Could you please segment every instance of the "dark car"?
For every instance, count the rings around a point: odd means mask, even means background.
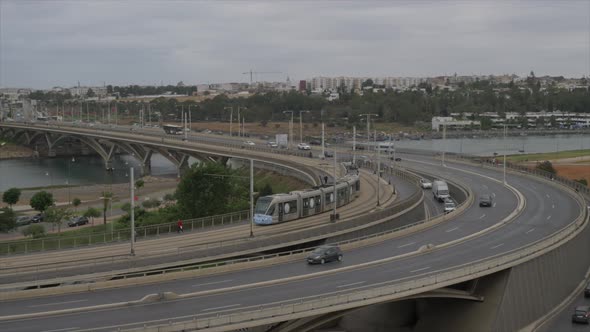
[[[36,215],[31,218],[31,222],[34,223],[38,223],[43,222],[44,218],[45,217],[41,214],[38,214]]]
[[[586,298],[590,297],[590,282],[586,287],[584,291],[584,295]]]
[[[334,152],[332,151],[326,150],[324,151],[324,155],[326,158],[330,158],[334,156]]]
[[[574,313],[572,315],[572,322],[577,323],[583,323],[588,324],[590,321],[590,307],[588,306],[577,306],[575,309]]]
[[[74,227],[83,225],[88,224],[89,221],[87,217],[74,217],[68,222],[68,226],[70,227]]]
[[[342,261],[343,254],[339,247],[328,245],[324,245],[326,246],[321,246],[315,249],[307,256],[306,260],[308,264],[323,264],[330,261]]]
[[[479,206],[482,207],[491,207],[493,203],[492,202],[492,198],[490,195],[484,194],[486,195],[481,195],[479,199]]]
[[[319,140],[312,140],[308,143],[311,145],[321,145],[321,141]]]

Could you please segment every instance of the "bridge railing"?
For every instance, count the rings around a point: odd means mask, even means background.
[[[231,314],[209,316],[202,314],[182,317],[182,321],[163,320],[159,323],[133,328],[128,328],[127,331],[178,331],[202,328],[229,326],[241,327],[248,326],[247,322],[255,321],[261,319],[271,319],[275,322],[287,320],[291,316],[306,312],[312,311],[317,314],[377,303],[393,299],[405,297],[472,279],[508,268],[537,257],[558,246],[577,235],[588,222],[589,212],[584,203],[578,217],[569,225],[530,244],[491,257],[441,270],[410,277],[390,281],[378,287],[357,291],[342,291],[330,296],[320,296],[302,299],[292,299],[282,302],[275,302],[270,305],[261,305],[252,310]],[[581,194],[589,194],[588,188],[574,181],[558,177],[550,173],[518,167],[518,165],[510,165],[511,169],[536,176],[540,176],[567,186]],[[474,160],[471,156],[466,159],[463,155],[462,159]]]
[[[0,244],[0,255],[10,255],[55,250],[84,247],[103,244],[129,241],[131,235],[130,228],[126,228],[111,231],[91,233],[72,236],[64,236],[35,239],[18,240],[2,242]],[[212,216],[197,218],[183,220],[183,227],[185,232],[196,232],[242,223],[246,223],[249,219],[249,210],[248,210]],[[164,236],[177,231],[177,222],[165,223],[140,227],[136,227],[136,236],[138,240],[143,238]]]

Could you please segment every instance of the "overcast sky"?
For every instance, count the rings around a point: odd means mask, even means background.
[[[241,74],[248,70],[282,72],[257,76],[259,80],[284,81],[288,75],[293,82],[315,76],[420,76],[488,74],[515,74],[524,76],[532,70],[538,75],[563,75],[567,77],[579,77],[590,74],[590,0],[576,1],[441,1],[431,2],[375,1],[140,1],[52,1],[0,0],[0,86],[45,88],[75,85],[79,80],[82,85],[172,84],[182,81],[188,84],[249,81],[249,76]]]

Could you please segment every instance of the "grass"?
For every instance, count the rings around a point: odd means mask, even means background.
[[[572,158],[584,156],[590,156],[590,150],[573,150],[569,151],[564,151],[545,153],[526,154],[518,155],[513,155],[507,156],[507,160],[513,162],[536,161],[540,161],[560,159]]]

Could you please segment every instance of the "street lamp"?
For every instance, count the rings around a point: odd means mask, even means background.
[[[308,113],[311,111],[305,110],[300,110],[299,112],[300,128],[300,143],[303,143],[302,126],[302,113]]]
[[[284,115],[286,113],[290,113],[291,115],[291,119],[289,125],[289,137],[288,144],[289,150],[291,147],[292,138],[293,134],[292,132],[293,126],[293,115],[294,111],[283,111]]]
[[[374,116],[377,117],[378,115],[379,114],[371,113],[367,113],[365,114],[361,114],[358,116],[366,116],[367,118],[367,150],[369,150],[370,142],[370,116]]]
[[[233,106],[228,106],[230,107],[224,107],[224,110],[229,109],[230,109],[230,120],[229,133],[230,137],[233,137],[232,132],[233,113]]]
[[[71,161],[72,162],[68,162],[68,175],[66,180],[66,184],[68,187],[68,205],[72,204],[71,203],[71,187],[69,182],[70,176],[70,172],[71,164],[75,162],[75,159],[73,155]]]
[[[504,147],[503,166],[503,182],[505,186],[507,184],[506,179],[506,148],[507,150],[506,141],[507,127],[505,123],[504,126]]]

